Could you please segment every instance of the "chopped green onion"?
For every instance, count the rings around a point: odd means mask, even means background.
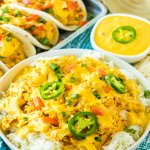
[[[14,17],[18,17],[20,15],[20,11],[19,10],[15,10],[14,15],[13,13]]]
[[[10,42],[11,41],[13,37],[12,34],[8,34],[6,40],[8,42]]]
[[[6,57],[0,56],[0,58],[4,58]]]
[[[6,16],[5,15],[2,19],[5,23],[10,21],[10,18]]]
[[[79,94],[72,94],[71,97],[73,99],[77,99],[79,96]]]
[[[4,17],[0,16],[0,20],[3,20],[3,18]]]
[[[93,91],[93,95],[98,99],[102,98],[101,97],[98,93],[97,91]]]
[[[50,66],[51,69],[55,72],[59,82],[60,80],[61,82],[61,78],[63,77],[63,74],[60,70],[59,66],[56,64],[55,63],[51,63]]]
[[[66,116],[66,112],[61,112],[61,116],[64,117]]]
[[[87,64],[86,63],[82,63],[81,66],[82,67],[87,67]]]
[[[28,117],[24,117],[24,121],[28,121]]]
[[[66,103],[67,106],[71,106],[72,102],[71,100],[67,100]]]
[[[28,29],[32,31],[35,30],[36,26],[33,25],[29,28]]]
[[[45,38],[40,39],[40,43],[44,45],[47,45],[49,43],[49,39],[47,37],[43,37]]]
[[[76,78],[74,77],[70,77],[69,82],[74,83],[76,82]]]
[[[51,62],[50,67],[53,71],[55,71],[59,69],[59,66],[57,64],[53,63],[52,64]]]
[[[150,90],[145,90],[144,93],[144,97],[146,98],[150,98]]]
[[[99,142],[103,140],[99,137],[95,137],[95,139],[94,137],[95,141]]]
[[[128,133],[130,133],[135,134],[136,132],[136,130],[132,129],[128,128],[130,127],[125,127],[124,131]]]
[[[47,21],[42,18],[38,18],[38,22],[41,23],[45,24],[46,22]]]
[[[8,13],[9,11],[7,6],[3,8],[2,11],[4,13]]]
[[[53,9],[49,8],[46,8],[44,11],[48,13],[53,13]]]

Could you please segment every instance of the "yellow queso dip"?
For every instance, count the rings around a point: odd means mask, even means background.
[[[141,53],[147,49],[149,46],[150,48],[150,24],[139,19],[134,18],[126,16],[109,16],[101,21],[98,25],[95,31],[94,35],[94,39],[97,45],[98,46],[103,49],[110,52],[122,55],[136,55]]]

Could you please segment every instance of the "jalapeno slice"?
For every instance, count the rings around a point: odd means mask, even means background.
[[[41,97],[45,100],[48,100],[53,99],[59,96],[64,90],[64,84],[61,82],[54,81],[54,82],[45,83],[45,84],[40,87],[40,93]]]
[[[124,82],[119,78],[114,75],[110,74],[111,75],[106,75],[105,77],[105,81],[116,91],[121,94],[127,93],[126,92],[126,88]]]
[[[96,132],[98,126],[97,122],[97,118],[96,117],[93,113],[89,112],[81,112],[77,114],[74,117],[69,120],[68,124],[68,128],[71,133],[77,138],[80,139],[85,138],[85,137],[90,135]]]
[[[122,26],[116,29],[112,32],[112,36],[115,41],[120,43],[125,44],[132,42],[136,37],[136,31],[133,27],[129,26]]]

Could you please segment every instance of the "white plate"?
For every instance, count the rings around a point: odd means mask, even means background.
[[[11,69],[4,75],[0,81],[0,91],[4,91],[7,90],[7,89],[15,76],[16,76],[18,72],[35,60],[40,57],[51,57],[69,55],[74,55],[78,57],[87,56],[87,55],[91,57],[94,56],[93,58],[99,58],[103,56],[107,58],[105,59],[108,59],[108,61],[112,61],[118,68],[127,70],[127,71],[132,73],[139,81],[140,84],[146,89],[150,90],[150,86],[147,82],[146,80],[140,72],[139,72],[133,67],[127,63],[117,58],[110,56],[101,53],[96,51],[92,51],[80,49],[68,49],[70,50],[64,49],[60,49],[62,50],[55,50],[36,55],[25,60],[21,62]],[[148,134],[148,133],[150,130],[150,125],[148,125],[144,133],[140,139],[133,145],[127,150],[134,150],[142,141]],[[2,138],[11,149],[16,150],[18,149],[7,139],[7,138],[1,130],[0,133],[0,134]]]

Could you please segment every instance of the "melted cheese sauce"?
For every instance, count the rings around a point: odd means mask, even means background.
[[[100,22],[95,31],[94,38],[95,41],[98,46],[103,49],[109,52],[116,53],[114,54],[126,55],[130,56],[139,54],[143,52],[149,47],[150,47],[150,39],[149,41],[150,35],[150,25],[147,23],[143,21],[136,19],[128,17],[122,16],[111,16],[109,17],[104,19]],[[120,26],[129,26],[133,27],[136,31],[136,39],[131,42],[126,44],[122,44],[115,41],[112,37],[112,32]]]

